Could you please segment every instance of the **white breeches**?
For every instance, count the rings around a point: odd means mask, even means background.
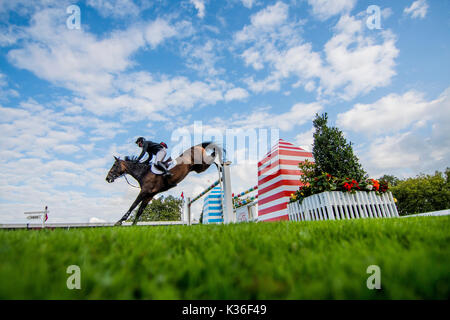
[[[156,153],[155,158],[156,163],[160,161],[163,161],[167,153],[166,148],[162,148],[161,150]]]

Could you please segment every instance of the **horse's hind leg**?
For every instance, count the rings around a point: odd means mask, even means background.
[[[143,200],[144,195],[141,191],[129,209],[121,219],[114,224],[117,226],[121,225],[123,221],[127,220],[127,219],[131,213],[139,203]]]
[[[151,195],[143,199],[137,212],[133,222],[133,225],[136,225],[145,208],[150,201],[153,197],[153,195]]]

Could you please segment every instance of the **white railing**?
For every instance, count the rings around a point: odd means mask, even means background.
[[[114,227],[115,222],[98,222],[96,223],[46,223],[44,228],[64,228],[68,229],[75,228],[98,227]],[[11,224],[0,224],[0,229],[38,229],[42,228],[42,224],[32,223],[13,223]],[[184,225],[188,223],[184,221],[146,221],[144,222],[138,222],[136,226],[159,226],[180,225]],[[132,222],[123,222],[122,227],[132,226]]]
[[[417,214],[413,214],[401,216],[401,218],[412,217],[432,216],[443,216],[450,215],[450,209],[446,209],[442,210],[423,213]]]
[[[328,191],[305,198],[302,203],[296,202],[288,204],[288,208],[289,220],[294,221],[304,221],[344,219],[366,218],[399,217],[398,212],[392,194],[388,192],[378,196],[375,192],[368,192],[358,191],[354,193],[350,193],[337,191]]]

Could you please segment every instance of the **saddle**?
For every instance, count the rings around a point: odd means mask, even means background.
[[[163,168],[159,167],[159,165],[154,162],[150,164],[150,168],[151,172],[157,175],[161,175],[165,173],[164,172]],[[166,166],[167,170],[170,170],[177,165],[176,161],[173,161],[171,157],[170,157],[164,161],[161,162]]]

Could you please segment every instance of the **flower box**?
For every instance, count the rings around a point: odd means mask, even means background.
[[[341,219],[370,218],[395,217],[399,216],[392,194],[388,192],[379,195],[375,192],[356,191],[352,193],[337,191],[327,191],[304,198],[302,202],[292,202],[288,204],[288,210],[289,220],[294,221],[328,220]]]

